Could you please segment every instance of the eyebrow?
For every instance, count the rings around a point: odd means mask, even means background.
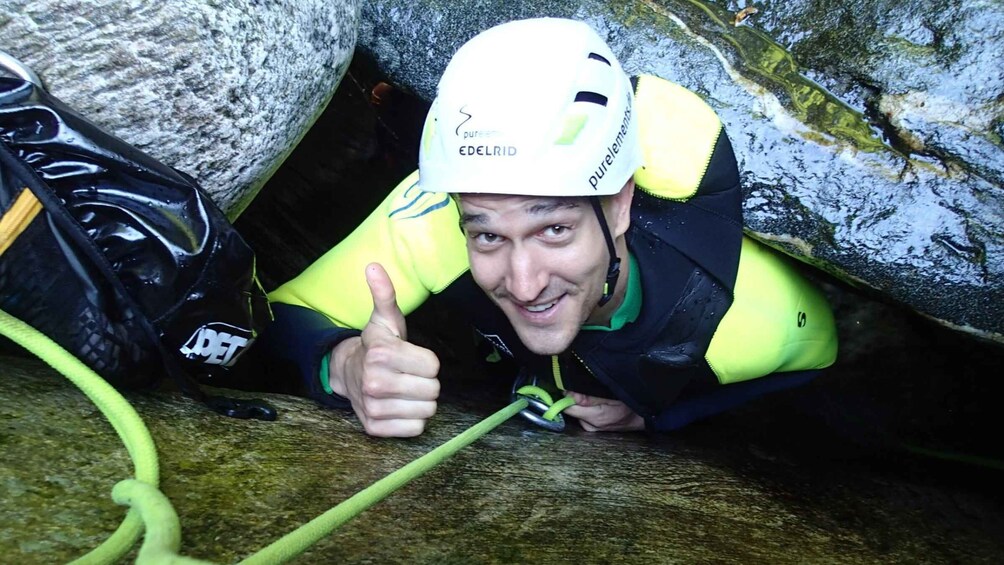
[[[487,223],[487,216],[483,214],[477,214],[461,213],[460,223],[461,227],[473,224],[483,224]]]
[[[565,199],[553,199],[538,202],[529,207],[525,210],[528,215],[544,215],[559,209],[573,209],[581,207],[579,200]],[[480,225],[487,223],[487,215],[481,214],[461,213],[460,225],[465,226],[473,224]]]

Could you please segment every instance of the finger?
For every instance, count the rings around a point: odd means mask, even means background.
[[[617,422],[621,413],[609,404],[602,404],[595,406],[572,406],[566,409],[564,413],[572,417],[579,419],[580,423],[587,424],[596,428],[605,428]],[[589,428],[584,425],[583,427],[590,431]]]
[[[587,406],[614,405],[618,405],[623,404],[619,400],[587,395],[585,394],[573,391],[566,391],[566,396],[572,396],[578,406]]]
[[[577,418],[582,428],[590,432],[602,431],[606,432],[621,431],[636,431],[645,429],[644,419],[625,406],[619,407],[605,404],[592,407],[582,407],[576,406],[570,407],[563,412],[568,415]]]
[[[371,372],[370,378],[381,378],[385,376],[411,375],[428,379],[437,379],[441,363],[435,353],[428,349],[402,340],[393,340],[388,342],[379,342],[369,344],[365,353],[364,362]]]
[[[563,411],[563,414],[577,419],[581,427],[588,432],[594,432],[600,430],[593,422],[594,418],[599,417],[600,407],[592,407],[575,405],[569,407]]]
[[[434,416],[437,410],[437,403],[433,401],[419,401],[394,398],[390,399],[380,399],[368,398],[363,400],[363,411],[367,420],[426,420]]]
[[[438,379],[398,373],[400,374],[388,374],[381,378],[368,378],[363,385],[363,394],[368,397],[379,399],[385,399],[396,398],[408,400],[436,400],[440,392],[440,383]]]
[[[426,420],[365,420],[362,422],[365,431],[368,435],[376,437],[415,437],[421,435],[424,430],[426,424]]]
[[[370,290],[374,306],[370,322],[378,324],[386,328],[397,337],[407,340],[405,318],[396,301],[396,294],[392,281],[380,263],[370,263],[365,270],[366,279]]]
[[[599,411],[598,407],[583,406],[578,404],[576,405],[570,406],[563,411],[563,414],[582,420],[591,420],[597,416]]]

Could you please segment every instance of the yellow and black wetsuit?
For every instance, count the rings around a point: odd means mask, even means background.
[[[373,308],[363,272],[366,263],[380,261],[393,281],[401,308],[407,315],[434,294],[468,312],[477,331],[532,374],[553,379],[559,388],[622,400],[646,419],[649,429],[669,430],[764,392],[803,383],[814,370],[830,365],[836,358],[836,333],[831,311],[820,291],[801,276],[787,259],[743,235],[739,177],[734,154],[717,115],[699,97],[678,85],[647,75],[634,80],[645,167],[637,171],[631,225],[626,235],[630,258],[627,297],[608,328],[584,327],[566,353],[552,358],[532,354],[521,343],[502,312],[476,286],[470,274],[463,234],[458,229],[458,210],[447,195],[422,192],[417,172],[406,178],[353,233],[298,276],[271,293],[276,321],[261,337],[257,346],[295,366],[314,396],[325,403],[347,405],[323,390],[318,376],[323,358],[340,339],[360,333]]]

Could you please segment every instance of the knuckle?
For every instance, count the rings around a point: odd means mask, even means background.
[[[400,437],[414,437],[423,434],[426,422],[423,420],[410,420],[407,424],[401,427],[400,432]]]
[[[385,393],[386,387],[382,379],[368,375],[363,381],[361,388],[364,396],[364,402],[366,397],[367,398],[379,397]]]
[[[381,420],[384,413],[381,403],[372,398],[368,397],[362,400],[362,410],[365,415],[366,419],[372,423],[372,422]]]
[[[383,422],[375,421],[371,421],[364,425],[364,430],[368,435],[376,437],[392,437],[391,429]]]
[[[430,402],[426,408],[423,412],[422,417],[426,420],[432,418],[437,412],[438,408],[438,404],[435,402]]]
[[[364,359],[364,363],[368,366],[379,366],[385,364],[390,357],[390,354],[387,347],[382,344],[372,344],[366,351]]]
[[[373,436],[378,435],[380,427],[378,423],[368,418],[363,415],[360,415],[359,419],[361,423],[366,434]]]
[[[370,418],[375,421],[380,421],[386,419],[386,409],[379,403],[371,402],[367,410],[367,413]]]

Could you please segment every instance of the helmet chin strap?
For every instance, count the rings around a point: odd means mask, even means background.
[[[612,298],[620,272],[621,259],[617,255],[616,249],[606,220],[601,205],[599,197],[590,195],[589,199],[599,223],[607,244],[610,260],[602,296],[597,304],[603,306]]]

